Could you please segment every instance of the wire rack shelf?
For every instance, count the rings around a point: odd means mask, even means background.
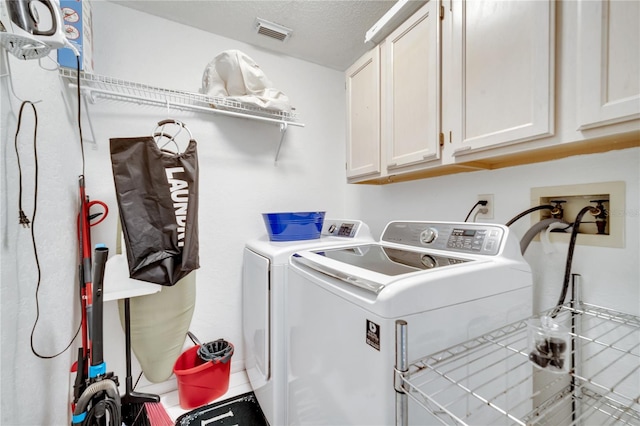
[[[90,96],[99,96],[107,98],[125,100],[158,105],[168,105],[173,108],[179,109],[201,111],[271,122],[279,124],[285,123],[289,125],[303,127],[304,124],[297,122],[297,113],[276,111],[254,107],[235,100],[223,97],[213,97],[198,93],[168,89],[147,85],[95,74],[80,72],[80,81],[81,91]],[[71,87],[76,87],[77,71],[69,68],[60,67],[60,76],[66,79]]]
[[[252,106],[233,99],[222,97],[213,97],[198,93],[161,88],[148,85],[80,71],[79,80],[80,90],[83,95],[86,103],[87,98],[93,103],[97,97],[119,101],[134,102],[138,104],[159,106],[186,111],[196,111],[259,121],[279,125],[280,129],[280,137],[275,156],[275,163],[277,163],[282,145],[289,126],[304,127],[303,123],[296,121],[298,117],[295,111],[288,112],[265,109]],[[73,69],[60,67],[58,72],[62,80],[67,82],[68,87],[78,89],[78,72]],[[91,132],[93,135],[93,127],[90,121]]]
[[[396,389],[444,425],[477,425],[481,424],[502,425],[640,425],[640,317],[585,303],[564,305],[555,320],[570,324],[570,345],[568,349],[571,365],[567,373],[559,374],[533,365],[529,360],[530,346],[527,328],[528,319],[511,324],[479,337],[407,364],[403,370],[396,367]],[[411,414],[406,411],[398,417],[397,424],[408,424]],[[405,329],[399,336],[408,334]]]

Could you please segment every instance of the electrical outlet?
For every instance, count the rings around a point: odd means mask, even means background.
[[[486,206],[478,206],[478,215],[476,216],[476,220],[481,219],[494,219],[494,194],[480,194],[477,199],[478,201],[485,200],[488,202]]]

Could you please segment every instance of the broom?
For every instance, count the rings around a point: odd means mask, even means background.
[[[127,404],[127,408],[123,407],[123,421],[128,419],[132,422],[128,426],[174,426],[174,422],[169,416],[161,402],[137,402]],[[133,387],[134,390],[143,374],[141,371]]]
[[[174,426],[174,422],[170,417],[161,402],[153,403],[155,402],[145,402],[144,406],[148,420],[149,420],[150,426]]]
[[[139,403],[129,404],[128,409],[129,415],[132,419],[129,426],[174,426],[174,423],[168,414],[161,402],[146,402],[144,403]]]

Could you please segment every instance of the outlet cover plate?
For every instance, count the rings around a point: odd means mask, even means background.
[[[477,199],[478,201],[483,200],[487,200],[488,202],[486,207],[489,211],[485,214],[479,213],[476,218],[476,220],[489,219],[494,219],[494,194],[479,194]],[[483,208],[482,206],[477,207],[479,210]]]

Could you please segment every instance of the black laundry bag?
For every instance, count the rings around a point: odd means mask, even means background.
[[[132,138],[110,138],[110,150],[117,200],[125,241],[130,277],[136,279],[162,285],[171,286],[194,270],[199,268],[198,217],[198,164],[196,142],[192,139],[183,153],[175,153],[160,149],[151,136]]]

